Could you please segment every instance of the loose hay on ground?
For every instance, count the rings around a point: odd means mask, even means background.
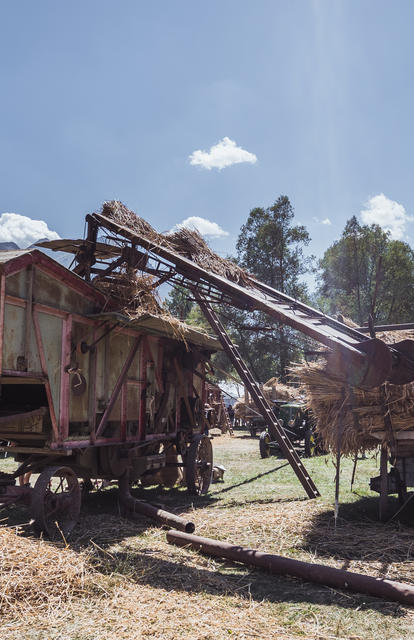
[[[245,640],[249,638],[292,640],[307,638],[315,640],[372,640],[380,627],[383,636],[394,640],[409,639],[410,611],[395,604],[356,594],[340,592],[292,579],[280,578],[233,563],[205,557],[189,550],[172,547],[165,542],[165,531],[153,526],[143,517],[140,525],[119,519],[114,505],[112,514],[101,508],[103,495],[88,499],[96,505],[96,514],[90,513],[83,519],[72,542],[75,547],[88,546],[86,561],[93,571],[92,582],[98,581],[99,589],[89,588],[87,575],[84,591],[47,610],[27,607],[12,624],[3,616],[2,640],[61,640],[66,637],[84,640],[137,640],[154,637],[158,640],[221,640],[229,637]],[[310,501],[305,499],[295,477],[285,469],[266,475],[280,460],[261,460],[257,452],[257,442],[249,438],[224,436],[215,443],[216,456],[229,466],[225,485],[215,485],[210,497],[190,498],[182,491],[161,492],[158,500],[165,508],[190,515],[199,534],[291,557],[413,583],[412,529],[393,523],[386,527],[363,517],[353,523],[339,517],[335,530],[332,508],[322,498]],[[331,487],[331,465],[315,457],[307,463],[320,474],[316,479],[318,485],[323,476]],[[347,460],[342,470],[348,474],[352,464]],[[74,553],[64,548],[56,548],[56,553]],[[360,467],[371,465],[366,459]],[[32,541],[36,552],[38,541]]]
[[[7,527],[0,527],[0,616],[11,618],[26,614],[31,611],[58,606],[76,596],[83,595],[87,589],[92,586],[92,571],[85,554],[79,554],[67,548],[60,548],[44,541],[26,537],[16,534],[15,530]]]

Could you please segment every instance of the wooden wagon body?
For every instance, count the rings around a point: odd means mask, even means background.
[[[0,441],[2,449],[22,464],[15,474],[0,473],[0,503],[6,504],[21,499],[29,503],[33,500],[31,488],[21,480],[21,487],[15,481],[28,473],[43,472],[46,467],[62,465],[84,480],[93,478],[118,479],[128,473],[130,482],[169,466],[186,466],[188,450],[194,440],[200,441],[205,428],[204,409],[206,391],[203,379],[205,362],[219,346],[216,340],[192,328],[180,326],[180,335],[173,323],[164,318],[148,314],[131,319],[117,312],[111,299],[76,275],[38,250],[0,253]]]

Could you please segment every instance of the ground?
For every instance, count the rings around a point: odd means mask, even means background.
[[[39,604],[8,608],[3,616],[1,639],[47,640],[154,639],[219,640],[226,638],[248,639],[315,640],[342,639],[362,640],[414,638],[414,610],[369,596],[331,589],[290,578],[273,576],[238,564],[202,556],[195,552],[168,545],[164,531],[143,518],[136,524],[119,517],[116,488],[108,488],[85,499],[81,519],[66,549],[62,542],[52,552],[80,558],[85,568],[82,589],[64,597],[51,591]],[[323,456],[304,461],[322,495],[316,501],[308,499],[290,467],[280,458],[260,459],[257,440],[240,431],[234,437],[224,436],[214,438],[215,460],[226,467],[224,482],[213,485],[208,496],[191,499],[183,489],[136,491],[137,495],[162,505],[167,509],[191,517],[199,534],[306,561],[320,563],[414,584],[413,541],[414,512],[405,514],[403,523],[396,518],[383,525],[377,521],[377,495],[369,491],[369,476],[378,474],[376,458],[372,456],[358,462],[353,492],[349,489],[353,461],[344,461],[341,466],[341,504],[335,528],[333,505],[335,469],[331,457]],[[4,524],[28,523],[27,512],[14,507],[0,512]],[[42,546],[33,540],[33,553],[40,554]],[[29,527],[24,525],[24,535],[29,535]],[[0,596],[6,582],[0,582]]]

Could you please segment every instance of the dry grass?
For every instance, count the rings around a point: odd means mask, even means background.
[[[263,391],[266,397],[269,401],[282,400],[286,400],[286,402],[297,400],[299,395],[299,391],[298,388],[291,385],[282,384],[277,377],[273,377],[263,384]]]
[[[247,287],[251,286],[249,274],[232,261],[222,258],[212,251],[198,231],[193,229],[182,228],[178,231],[166,236],[167,239],[174,251],[185,257],[190,259],[203,268],[216,274]]]
[[[43,593],[43,598],[14,605],[12,600],[3,612],[2,640],[64,640],[102,640],[153,638],[162,640],[271,639],[292,640],[373,640],[380,634],[388,640],[411,640],[410,609],[365,596],[342,592],[291,579],[274,576],[233,563],[205,557],[195,552],[167,545],[164,530],[152,526],[143,518],[139,525],[120,519],[117,514],[115,490],[110,489],[87,499],[81,523],[72,540],[73,549],[52,546],[32,539],[18,538],[25,545],[11,569],[16,582]],[[155,490],[145,490],[150,500],[162,503],[167,509],[191,515],[198,534],[296,558],[414,583],[412,528],[392,522],[385,526],[370,518],[370,492],[362,497],[344,492],[344,503],[335,529],[331,505],[334,468],[328,458],[308,459],[306,463],[324,497],[312,502],[303,498],[303,492],[291,470],[278,458],[259,459],[257,440],[240,436],[214,438],[215,460],[226,465],[225,483],[213,485],[210,497],[193,499],[181,490],[164,491],[155,498]],[[358,491],[364,493],[368,475],[375,474],[375,460],[361,461],[357,476]],[[45,576],[30,572],[30,568],[42,562]],[[345,462],[342,469],[346,486],[352,465]],[[54,600],[57,591],[67,594],[59,601]],[[74,569],[66,573],[67,563]],[[22,597],[16,589],[15,600]],[[50,588],[55,579],[56,589]]]
[[[394,434],[389,433],[384,415],[390,417],[393,432],[414,430],[414,383],[403,385],[393,385],[385,382],[381,387],[364,390],[345,383],[329,373],[323,360],[315,363],[301,363],[291,369],[292,378],[301,385],[301,391],[305,394],[307,406],[311,409],[317,420],[317,430],[326,449],[334,453],[340,452],[345,455],[357,455],[373,449],[382,441],[390,444]],[[394,344],[403,340],[413,338],[413,331],[378,332],[377,337],[388,344]],[[343,322],[352,327],[357,325],[348,319],[342,318]],[[379,435],[375,436],[375,432],[387,432]]]
[[[66,547],[60,548],[42,540],[29,539],[20,535],[13,529],[2,526],[0,530],[0,616],[16,618],[23,616],[27,616],[30,612],[47,609],[57,608],[74,597],[84,594],[91,585],[91,572],[86,553],[79,554]]]

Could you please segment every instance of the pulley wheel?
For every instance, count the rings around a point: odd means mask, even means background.
[[[213,454],[211,440],[207,436],[199,434],[194,437],[188,449],[186,457],[186,482],[188,491],[192,494],[197,495],[203,495],[207,493],[212,479],[213,461]]]
[[[37,533],[42,533],[52,539],[67,538],[76,524],[80,513],[81,497],[80,486],[76,475],[72,469],[62,466],[51,466],[45,468],[38,478],[33,489],[31,504],[31,515],[33,519],[33,526]]]

